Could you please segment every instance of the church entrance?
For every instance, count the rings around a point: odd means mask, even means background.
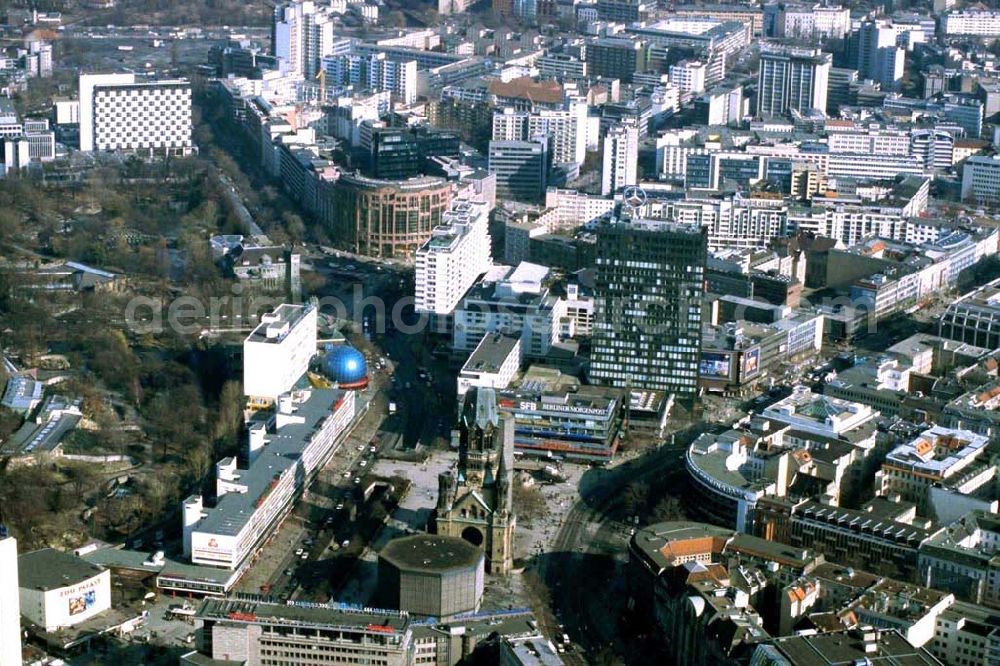
[[[470,543],[476,546],[481,546],[484,540],[482,532],[478,529],[470,526],[464,529],[461,535],[461,537]]]

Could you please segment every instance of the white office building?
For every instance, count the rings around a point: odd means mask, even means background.
[[[59,100],[54,103],[55,115],[55,125],[77,124],[80,122],[80,105],[79,100]]]
[[[880,129],[866,130],[853,127],[846,129],[834,126],[827,128],[827,142],[829,153],[839,154],[843,153],[864,154],[883,156],[904,156],[910,154],[912,138],[910,132],[902,129]]]
[[[24,56],[25,66],[25,70],[28,77],[34,77],[47,78],[52,76],[53,64],[52,53],[53,55],[53,49],[50,43],[43,41],[32,41],[27,43],[28,51]]]
[[[880,21],[869,21],[862,24],[853,38],[857,40],[857,68],[859,79],[871,79],[881,84],[883,89],[894,89],[903,76],[905,61],[905,50],[897,45],[898,36],[896,28],[890,22]]]
[[[468,0],[438,0],[437,5],[438,14],[442,16],[463,13],[471,2]]]
[[[78,625],[111,608],[111,580],[110,571],[86,561],[70,553],[48,548],[20,555],[18,559],[20,608],[23,616],[32,623],[48,632]]]
[[[311,305],[282,304],[273,311],[262,316],[260,323],[245,340],[243,346],[244,372],[243,376],[244,392],[250,401],[264,406],[272,403],[281,395],[287,393],[306,372],[317,345],[317,310]]]
[[[183,79],[150,81],[138,80],[134,74],[101,74],[97,75],[81,75],[79,79],[79,96],[80,148],[82,152],[107,151],[147,154],[187,155],[193,151],[192,135],[191,88],[189,81]]]
[[[453,347],[455,351],[472,352],[487,334],[497,332],[520,337],[521,354],[525,357],[543,358],[560,338],[560,325],[566,314],[566,302],[551,291],[551,276],[548,267],[523,262],[515,268],[508,266],[497,266],[479,281],[462,300],[455,312]]]
[[[298,2],[285,2],[274,7],[272,34],[272,52],[278,59],[280,71],[291,75],[312,78],[318,73],[322,57],[331,53],[334,47],[333,15],[337,13],[332,5],[328,6],[319,5],[311,0]]]
[[[465,394],[472,388],[489,388],[501,390],[509,387],[520,368],[521,356],[521,343],[519,337],[497,333],[486,334],[461,369],[457,379],[457,402],[461,407]]]
[[[608,216],[614,211],[615,201],[608,198],[582,192],[572,189],[549,187],[546,192],[545,199],[546,219],[548,226],[546,233],[564,229],[574,229],[580,226]]]
[[[988,37],[1000,37],[1000,11],[990,11],[969,11],[953,12],[945,15],[942,21],[942,31],[946,36],[961,35]]]
[[[603,144],[602,186],[601,193],[606,196],[615,193],[628,186],[636,185],[638,181],[637,165],[638,157],[638,128],[630,123],[610,128],[605,136]]]
[[[1000,205],[1000,157],[975,156],[967,159],[964,165],[961,192],[963,200],[975,202],[993,206]]]
[[[417,251],[415,261],[415,310],[419,313],[427,313],[433,316],[445,317],[451,314],[461,299],[477,280],[491,268],[491,238],[488,230],[490,207],[483,199],[454,199],[449,209],[443,216],[443,224],[433,230],[430,239]]]
[[[238,469],[236,458],[226,458],[216,463],[216,501],[214,506],[206,508],[201,495],[190,496],[182,505],[183,551],[192,563],[233,570],[242,569],[252,561],[252,555],[261,548],[294,505],[295,501],[341,443],[355,415],[356,392],[331,389],[298,390],[280,397],[273,422],[251,421],[248,434],[247,469]]]
[[[777,16],[774,36],[789,38],[812,39],[823,37],[843,38],[849,31],[851,23],[849,9],[841,6],[826,6],[819,4],[799,4],[783,3],[776,6]]]
[[[5,526],[0,526],[0,570],[3,574],[0,578],[0,666],[22,666],[21,644],[20,611],[18,584],[18,568],[17,540],[7,534]]]
[[[324,85],[340,87],[352,86],[356,90],[388,91],[396,101],[406,104],[412,104],[417,98],[417,61],[389,59],[386,53],[379,52],[367,54],[328,55],[323,57],[321,66],[326,78]]]
[[[828,91],[829,72],[832,62],[832,56],[817,49],[783,48],[768,47],[761,50],[758,92],[757,115],[764,117],[775,115],[783,115],[792,111],[804,112],[815,109],[825,113]]]
[[[898,494],[902,500],[916,504],[922,514],[932,502],[930,491],[932,486],[946,487],[959,495],[971,494],[987,484],[993,484],[994,471],[991,467],[977,464],[987,461],[989,438],[966,430],[933,426],[911,441],[896,447],[888,454],[880,470],[875,476],[875,490],[881,496]]]
[[[695,94],[705,92],[707,67],[703,62],[696,61],[683,60],[669,67],[669,77],[670,83],[676,86],[683,92]]]
[[[545,136],[550,137],[551,160],[555,163],[582,163],[586,157],[587,139],[586,131],[587,119],[587,105],[585,100],[574,100],[569,103],[569,108],[564,110],[516,111],[510,107],[494,113],[492,141],[527,141],[537,136]]]

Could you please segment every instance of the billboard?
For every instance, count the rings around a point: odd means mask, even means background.
[[[743,356],[743,377],[751,377],[759,372],[760,368],[760,348],[758,347],[745,352]]]
[[[73,616],[85,613],[96,605],[96,590],[90,590],[79,595],[68,598],[68,611],[70,616]]]
[[[702,352],[699,367],[699,376],[706,378],[719,378],[728,379],[730,376],[730,369],[731,363],[730,354]]]

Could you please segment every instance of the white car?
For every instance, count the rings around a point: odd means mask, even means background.
[[[295,555],[297,556],[301,556],[303,553],[304,552],[302,548],[298,548],[297,550],[296,548]]]
[[[362,467],[362,468],[367,466],[367,461],[363,460],[362,459],[359,463],[359,466]]]
[[[348,480],[351,476],[351,472],[348,470],[343,473],[343,477]]]

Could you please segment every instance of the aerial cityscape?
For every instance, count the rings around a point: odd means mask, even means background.
[[[0,666],[349,666],[1000,666],[1000,0],[781,1],[589,0],[3,0],[0,15]]]

